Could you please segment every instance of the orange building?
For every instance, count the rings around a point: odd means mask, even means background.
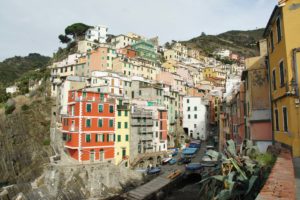
[[[88,91],[83,89],[75,91],[69,91],[68,98],[68,115],[63,117],[63,138],[65,142],[65,147],[70,156],[79,161],[88,161],[92,162],[97,161],[108,161],[114,159],[115,123],[115,107],[116,109],[115,99],[109,98],[108,94]]]

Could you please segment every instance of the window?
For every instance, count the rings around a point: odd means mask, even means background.
[[[120,130],[121,126],[121,122],[118,122],[118,127]]]
[[[187,99],[187,103],[189,103],[189,99]]]
[[[194,128],[197,128],[197,124],[194,124]]]
[[[86,104],[86,112],[91,112],[91,109],[92,105],[90,104]]]
[[[114,141],[114,134],[108,134],[107,137],[107,141],[110,142]]]
[[[91,135],[90,134],[86,134],[85,137],[86,142],[88,142],[88,144],[91,140]]]
[[[283,61],[281,61],[279,66],[280,72],[280,86],[283,87],[284,85],[285,80],[284,79],[284,66]]]
[[[279,43],[280,42],[282,37],[281,32],[281,25],[280,16],[279,16],[276,22],[277,32],[277,42]]]
[[[190,119],[190,113],[188,116],[188,119]]]
[[[197,119],[197,114],[194,114],[194,119]]]
[[[91,119],[86,119],[86,126],[87,128],[91,127]]]
[[[128,116],[128,111],[125,111],[125,116]]]
[[[125,127],[127,130],[128,126],[128,122],[125,122]]]
[[[279,131],[279,122],[278,115],[278,111],[279,110],[275,109],[275,130],[278,131]]]
[[[114,121],[115,120],[111,119],[109,121],[109,127],[113,127]]]
[[[98,127],[102,127],[103,126],[103,122],[102,119],[98,119]]]
[[[141,96],[142,95],[142,91],[140,89],[139,91],[139,95]]]
[[[118,116],[121,116],[121,111],[119,110],[118,112]]]
[[[156,127],[158,127],[158,121],[156,121]]]
[[[130,136],[126,135],[126,141],[129,141],[129,137]]]
[[[272,29],[270,35],[271,45],[271,49],[273,53],[274,47],[273,34]]]
[[[272,78],[273,90],[276,90],[276,75],[275,68],[272,73]]]
[[[98,106],[98,112],[103,112],[103,106],[104,105],[100,104]]]
[[[122,141],[121,140],[121,135],[118,135],[118,142]]]
[[[96,142],[104,142],[104,135],[102,134],[96,134]]]
[[[113,113],[114,111],[114,106],[112,105],[110,105],[109,110],[110,113]]]
[[[194,111],[197,111],[197,106],[194,106]]]
[[[283,107],[282,111],[283,109],[283,122],[284,132],[288,132],[288,118],[287,114],[288,116],[287,112],[287,108],[285,107]]]
[[[103,101],[104,101],[104,94],[102,92],[100,95],[100,100]]]
[[[187,110],[190,111],[190,107],[189,106]]]

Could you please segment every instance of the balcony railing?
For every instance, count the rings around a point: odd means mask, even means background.
[[[152,127],[139,127],[138,130],[139,133],[153,133]]]
[[[78,132],[79,128],[78,126],[70,126],[69,129],[70,132]]]

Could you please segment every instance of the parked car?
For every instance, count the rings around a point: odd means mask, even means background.
[[[191,162],[191,158],[187,157],[182,157],[180,158],[179,158],[177,163],[179,164],[177,165],[186,164],[187,164]]]
[[[169,161],[173,158],[164,158],[162,161],[162,165],[165,165],[169,163]]]
[[[170,160],[169,159],[169,164],[172,165],[176,163],[177,161],[177,159],[173,158]]]

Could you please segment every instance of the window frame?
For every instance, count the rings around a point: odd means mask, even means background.
[[[277,107],[275,110],[274,108],[275,122],[275,131],[279,131],[280,130],[279,127],[279,113]]]
[[[286,106],[283,106],[282,109],[283,121],[282,119],[283,125],[283,132],[287,132],[286,133],[289,131],[288,124],[288,110]],[[285,122],[285,115],[283,114],[285,114],[284,110],[286,110],[286,125]]]
[[[285,75],[284,62],[285,61],[281,60],[279,62],[279,72],[280,78],[279,76],[280,80],[280,87],[284,87],[285,83]]]
[[[86,111],[87,113],[91,113],[92,111],[92,104],[90,103],[86,103]],[[88,111],[88,106],[90,106],[90,111]]]

